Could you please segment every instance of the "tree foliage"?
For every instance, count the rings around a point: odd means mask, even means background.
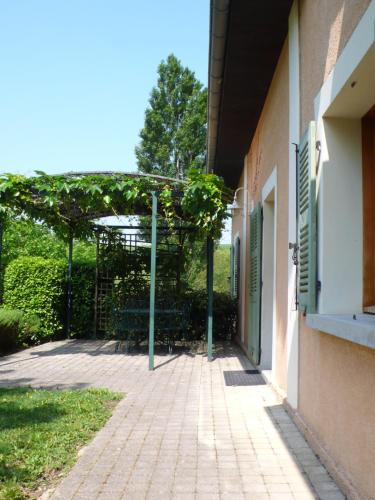
[[[3,244],[2,263],[5,267],[11,261],[22,256],[35,256],[47,258],[51,258],[64,259],[66,255],[66,246],[63,241],[59,240],[45,225],[40,224],[36,224],[29,220],[16,220],[8,220],[4,231]]]
[[[220,244],[216,246],[214,254],[214,272],[213,285],[214,291],[229,295],[230,258],[230,245]],[[206,263],[205,246],[198,249],[201,251],[201,255],[193,255],[189,260],[190,265],[187,270],[185,278],[190,288],[194,290],[206,290]]]
[[[149,101],[149,106],[146,110],[144,127],[140,132],[140,144],[135,148],[139,171],[147,173],[152,173],[177,178],[184,178],[191,167],[203,168],[205,160],[206,132],[207,128],[207,90],[196,78],[194,72],[184,66],[172,53],[166,61],[162,61],[158,68],[158,78],[157,85],[152,89]]]
[[[4,229],[1,262],[2,267],[6,267],[8,263],[17,258],[23,256],[63,259],[67,259],[67,247],[66,243],[57,237],[55,233],[48,228],[45,224],[35,223],[31,220],[16,219],[7,219]],[[93,241],[82,241],[76,240],[73,246],[73,259],[95,262],[96,258],[96,243]]]

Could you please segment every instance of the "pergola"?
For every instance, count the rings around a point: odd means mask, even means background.
[[[172,227],[176,220],[186,225],[200,238],[205,238],[207,243],[207,357],[210,362],[213,358],[212,346],[213,330],[213,259],[214,241],[220,234],[226,214],[226,207],[231,195],[220,178],[212,174],[204,174],[194,170],[186,181],[159,176],[136,173],[98,172],[71,173],[51,176],[38,171],[35,177],[6,174],[0,175],[0,265],[1,256],[3,225],[5,218],[25,216],[35,221],[43,222],[68,243],[67,333],[69,337],[72,309],[72,280],[73,242],[74,238],[86,238],[94,233],[100,223],[100,219],[109,216],[127,216],[131,215],[151,217],[151,238],[148,342],[149,356],[149,369],[154,370],[155,318],[156,272],[158,231],[158,218],[163,218],[168,226]]]

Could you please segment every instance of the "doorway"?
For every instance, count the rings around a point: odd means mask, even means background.
[[[266,197],[263,201],[263,245],[262,268],[262,278],[261,323],[261,355],[260,368],[263,370],[272,370],[273,339],[274,335],[275,310],[275,230],[276,226],[275,221],[275,187],[268,193]]]

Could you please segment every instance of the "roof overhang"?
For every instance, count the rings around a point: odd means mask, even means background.
[[[208,130],[208,169],[222,176],[230,187],[236,187],[242,170],[244,158],[251,143],[288,30],[288,17],[293,0],[211,0],[209,73]]]

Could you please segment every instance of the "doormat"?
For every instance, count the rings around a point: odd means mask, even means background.
[[[224,371],[224,376],[226,386],[247,386],[266,385],[266,383],[258,370],[233,370],[231,371]]]

